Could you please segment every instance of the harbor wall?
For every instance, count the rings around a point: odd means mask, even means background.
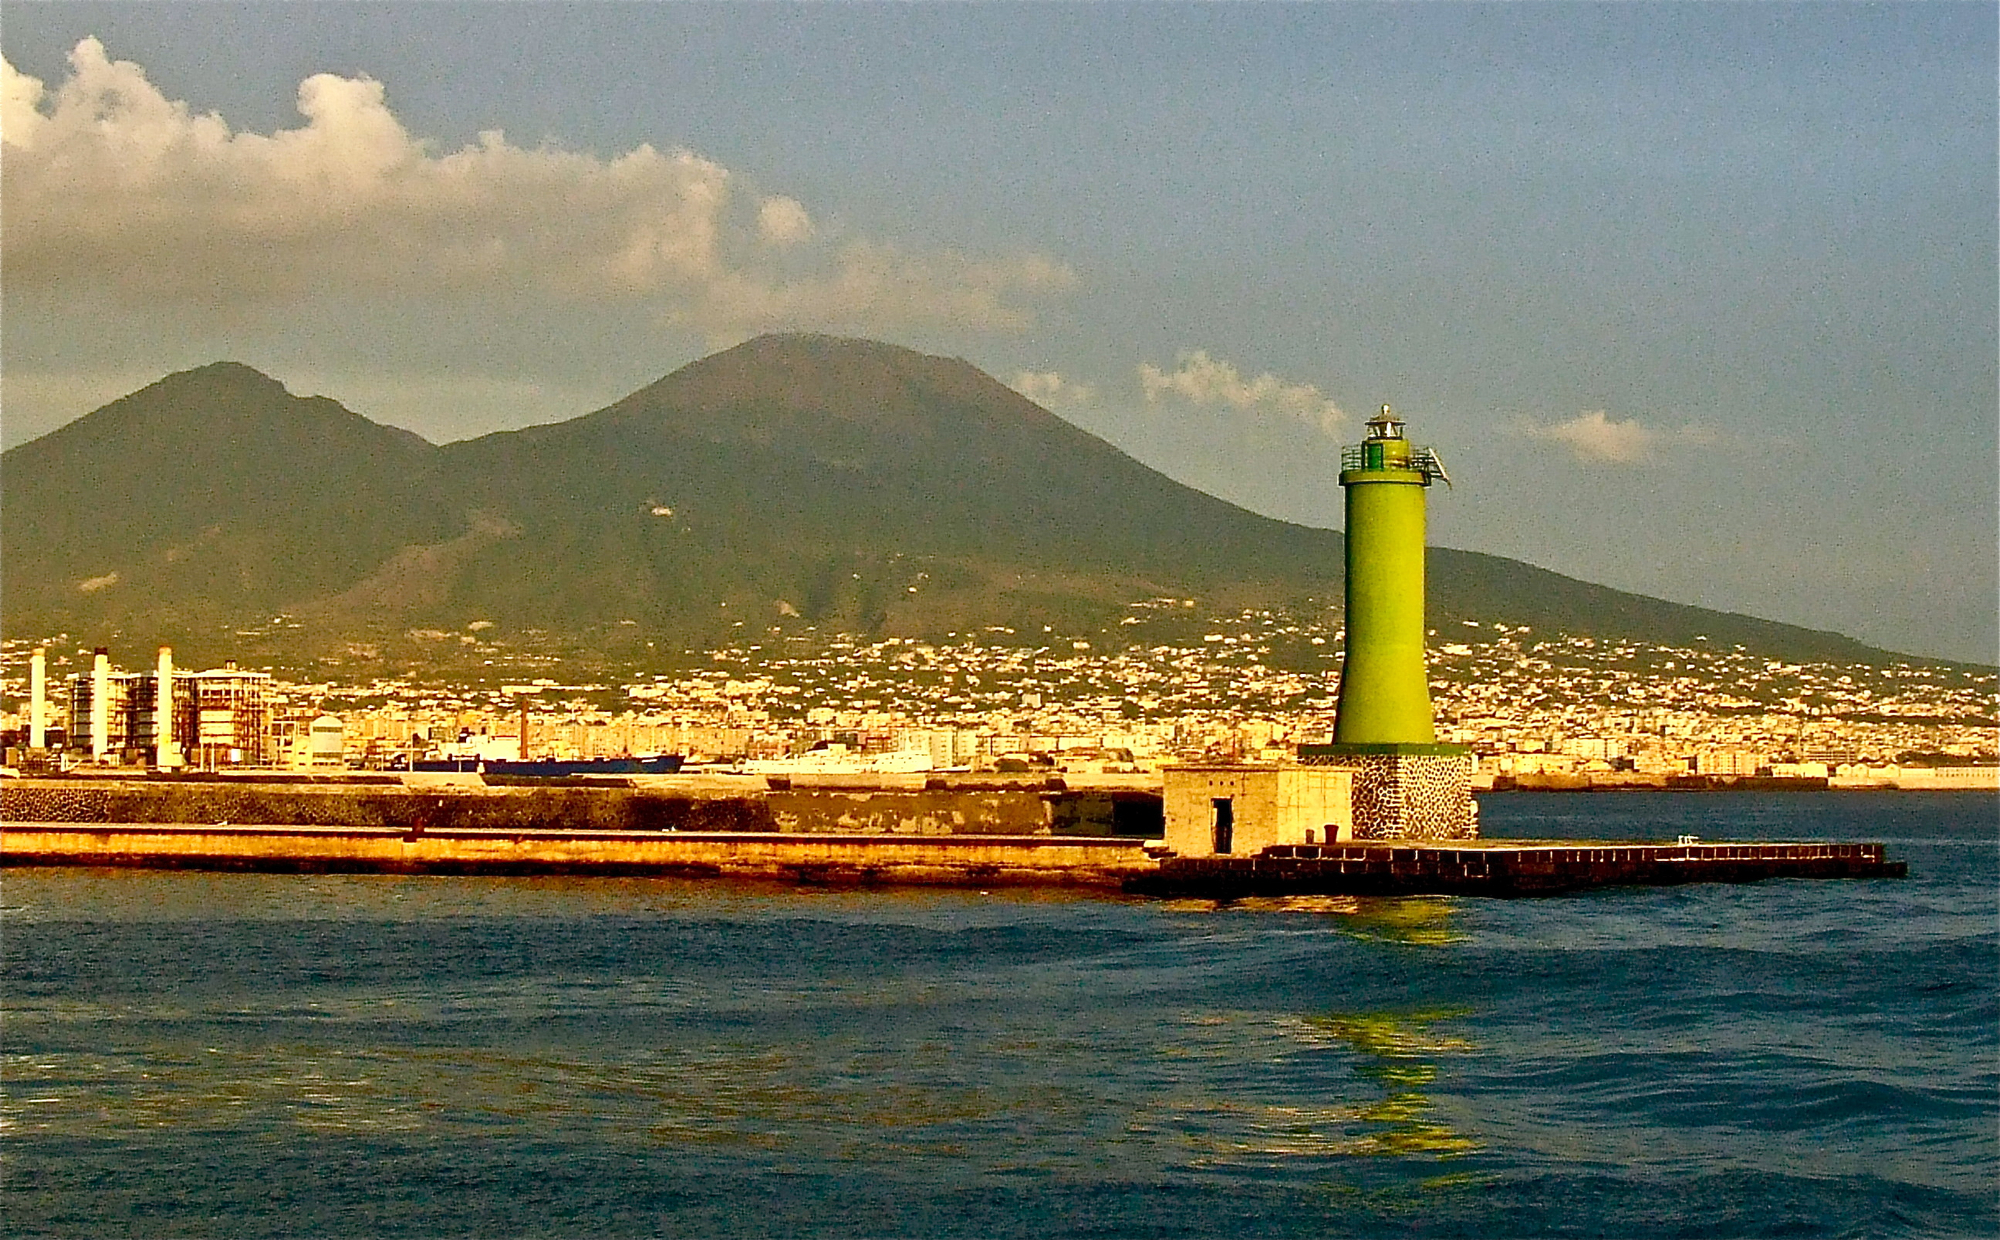
[[[1249,856],[1179,857],[1138,836],[1056,834],[1050,829],[1060,800],[1047,789],[991,788],[868,793],[862,790],[772,789],[752,795],[740,787],[407,789],[391,784],[309,786],[49,780],[0,784],[0,864],[11,866],[108,866],[315,873],[680,875],[851,885],[1069,886],[1222,899],[1270,895],[1547,895],[1607,886],[1902,876],[1907,867],[1885,859],[1881,844],[1801,843],[1474,841],[1360,841],[1315,845],[1276,844]]]
[[[1139,840],[1098,837],[885,836],[862,834],[812,835],[735,832],[498,831],[477,829],[401,830],[292,824],[235,826],[176,824],[21,822],[10,820],[0,827],[0,860],[11,866],[110,866],[307,873],[644,875],[741,878],[844,885],[1079,886],[1115,889],[1154,866]]]
[[[413,788],[394,783],[279,784],[275,783],[53,779],[0,783],[0,821],[196,824],[283,824],[404,829],[667,831],[831,834],[1111,835],[1123,822],[1113,796],[1040,787],[1004,787],[884,789],[823,787],[749,787],[742,781],[663,780],[650,787],[485,786],[475,782]]]

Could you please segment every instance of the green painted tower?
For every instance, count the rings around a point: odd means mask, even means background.
[[[1403,424],[1385,404],[1361,443],[1343,448],[1340,480],[1345,490],[1346,635],[1332,744],[1299,746],[1301,764],[1343,767],[1353,772],[1350,804],[1354,839],[1465,839],[1478,837],[1477,808],[1471,790],[1476,758],[1464,745],[1438,743],[1434,728],[1425,654],[1425,510],[1427,489],[1434,480],[1450,481],[1433,450],[1413,445],[1403,435]]]
[[[1340,481],[1345,490],[1345,647],[1333,740],[1336,746],[1396,747],[1436,745],[1425,655],[1425,493],[1434,479],[1450,482],[1432,449],[1412,445],[1403,435],[1403,424],[1385,404],[1379,415],[1368,422],[1364,442],[1343,449]]]

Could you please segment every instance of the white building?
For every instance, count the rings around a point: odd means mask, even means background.
[[[1179,856],[1237,855],[1254,856],[1269,846],[1330,843],[1352,839],[1352,770],[1343,767],[1290,765],[1191,764],[1164,766],[1164,843]]]

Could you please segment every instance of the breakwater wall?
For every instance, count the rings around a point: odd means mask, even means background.
[[[415,830],[555,830],[839,834],[1110,835],[1118,825],[1118,810],[1132,807],[1109,796],[1046,786],[894,789],[768,787],[763,780],[649,780],[650,786],[485,786],[475,782],[427,788],[390,783],[302,784],[155,780],[13,779],[0,785],[0,821],[230,825],[263,824]]]
[[[304,873],[491,874],[568,874],[724,877],[835,885],[1077,886],[1116,889],[1154,865],[1138,840],[1102,837],[808,835],[741,832],[506,831],[469,828],[410,830],[299,825],[207,826],[172,824],[9,822],[0,827],[0,859],[9,865],[109,866]]]
[[[1273,847],[1254,857],[1167,857],[1153,872],[1135,877],[1128,889],[1145,894],[1218,898],[1285,895],[1379,895],[1446,894],[1489,896],[1555,895],[1597,887],[1718,882],[1741,883],[1777,878],[1887,878],[1907,876],[1907,864],[1887,861],[1882,844],[1817,842],[1652,844],[1632,842],[1577,843],[1538,841],[1492,841],[1475,845],[1435,847],[1389,843]]]
[[[855,885],[1070,886],[1216,899],[1277,895],[1552,895],[1598,887],[1799,878],[1898,878],[1907,872],[1875,843],[1708,843],[1469,841],[1441,847],[1411,840],[1275,846],[1248,856],[1174,856],[1134,835],[1065,832],[1059,827],[1104,810],[1096,826],[1114,825],[1120,800],[1109,794],[1075,796],[1051,788],[795,789],[692,782],[647,788],[595,787],[408,788],[382,783],[320,785],[55,779],[0,783],[0,864],[363,873],[676,875]]]

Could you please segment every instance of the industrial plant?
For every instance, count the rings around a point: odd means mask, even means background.
[[[280,767],[327,770],[344,768],[343,728],[338,718],[323,715],[301,721],[274,714],[271,673],[239,669],[233,662],[200,672],[175,669],[171,647],[161,646],[153,672],[129,672],[112,667],[106,647],[95,649],[90,670],[67,677],[67,708],[60,732],[51,724],[45,649],[31,654],[28,718],[21,761],[30,769],[64,769],[74,763],[110,770],[141,766],[161,771]]]

